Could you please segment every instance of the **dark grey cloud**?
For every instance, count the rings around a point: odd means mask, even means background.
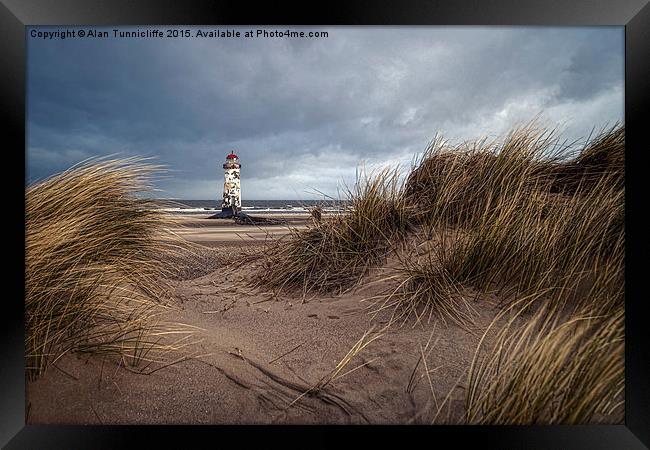
[[[499,134],[539,114],[541,122],[563,126],[569,139],[587,135],[592,128],[623,120],[623,28],[613,28],[333,27],[327,38],[211,39],[162,39],[28,40],[28,181],[40,179],[91,156],[112,154],[153,156],[170,167],[172,176],[159,184],[166,196],[181,198],[211,198],[220,196],[222,158],[234,148],[242,158],[242,188],[244,198],[310,198],[316,189],[333,195],[341,181],[353,184],[356,168],[363,162],[371,167],[389,163],[408,163],[438,131],[454,141]]]

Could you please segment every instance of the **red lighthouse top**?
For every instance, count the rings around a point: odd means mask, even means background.
[[[232,152],[229,154],[228,154],[226,158],[229,159],[238,159],[238,156]]]

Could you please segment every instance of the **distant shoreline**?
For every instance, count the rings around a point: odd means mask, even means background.
[[[333,213],[342,211],[347,202],[345,201],[328,201],[314,200],[306,201],[284,200],[242,200],[242,211],[249,214],[262,214],[266,216],[278,214],[285,214],[291,216],[298,214],[309,214],[309,209],[318,206],[320,207],[323,213]],[[161,203],[161,209],[171,213],[182,215],[190,215],[209,214],[215,212],[222,211],[216,200],[195,200],[155,199],[154,201]]]

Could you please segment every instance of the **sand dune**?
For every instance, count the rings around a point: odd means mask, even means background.
[[[42,378],[28,384],[28,422],[53,424],[246,423],[379,423],[383,424],[430,423],[436,408],[450,391],[454,400],[440,414],[436,421],[459,420],[462,389],[453,389],[469,365],[481,332],[498,312],[496,308],[482,307],[475,332],[452,325],[421,326],[411,322],[385,330],[384,334],[359,353],[344,370],[358,369],[333,381],[320,390],[307,392],[334,370],[337,364],[369,329],[381,330],[389,320],[388,312],[372,317],[367,299],[386,288],[386,282],[371,284],[391,268],[378,269],[371,273],[363,289],[337,297],[303,296],[299,293],[278,295],[252,287],[257,266],[252,262],[238,268],[227,266],[195,279],[175,282],[175,295],[180,309],[168,312],[166,319],[193,325],[203,329],[197,335],[201,340],[173,356],[182,360],[167,367],[152,365],[142,374],[123,369],[116,358],[68,355],[56,362]],[[267,233],[275,239],[288,231],[286,227],[252,227],[201,218],[186,218],[182,234],[188,239],[206,246],[259,247]],[[428,341],[430,345],[424,364],[419,360]],[[430,371],[431,384],[424,373],[425,367]]]

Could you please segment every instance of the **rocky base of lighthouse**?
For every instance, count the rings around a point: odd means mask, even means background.
[[[209,217],[211,219],[228,219],[237,217],[244,213],[241,213],[235,214],[233,208],[223,208],[220,212]]]
[[[209,219],[234,219],[236,223],[246,225],[282,225],[287,223],[286,219],[274,218],[270,218],[251,216],[247,214],[240,212],[235,215],[231,209],[225,209],[220,212],[209,217]]]

